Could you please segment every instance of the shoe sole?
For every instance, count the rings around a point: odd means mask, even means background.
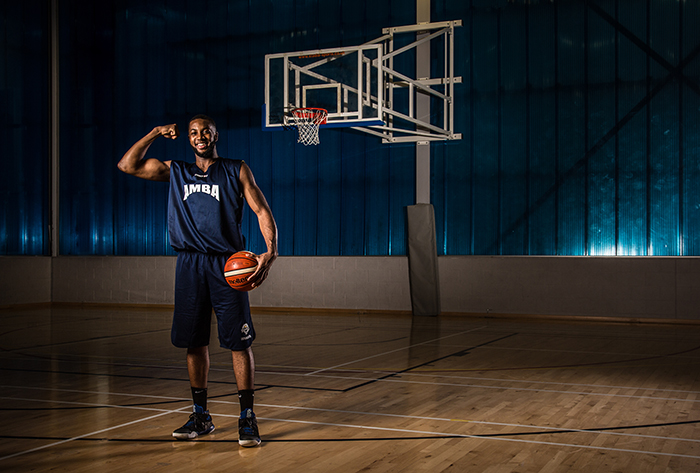
[[[188,434],[183,434],[185,433],[180,434],[173,432],[172,435],[175,438],[179,440],[190,440],[198,437],[199,436],[206,435],[214,431],[216,427],[212,426],[211,430],[206,431],[200,434],[196,432],[192,432]]]
[[[260,445],[261,441],[260,439],[248,439],[246,440],[239,440],[239,445],[243,447],[255,447],[259,445]]]

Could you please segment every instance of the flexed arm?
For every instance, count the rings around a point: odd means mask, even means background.
[[[162,161],[155,159],[145,159],[145,156],[151,144],[160,136],[171,139],[176,139],[179,135],[179,131],[176,124],[155,127],[152,131],[135,143],[124,155],[118,163],[118,168],[125,173],[144,179],[158,181],[168,181],[170,173],[170,161]]]
[[[278,255],[277,242],[278,235],[276,223],[273,216],[270,208],[262,192],[257,185],[250,169],[244,162],[240,170],[240,181],[243,187],[243,192],[247,202],[250,207],[256,215],[259,223],[259,226],[267,247],[267,252],[258,256],[258,265],[256,270],[248,279],[253,282],[253,287],[259,287],[267,277],[270,267]]]

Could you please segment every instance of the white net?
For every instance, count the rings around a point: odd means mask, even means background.
[[[326,121],[327,113],[326,109],[304,108],[292,110],[291,125],[297,128],[298,136],[298,142],[307,145],[319,145],[319,126]]]

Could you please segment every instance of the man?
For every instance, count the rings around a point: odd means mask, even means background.
[[[264,282],[277,255],[277,227],[266,199],[257,185],[250,169],[243,161],[223,158],[218,155],[216,146],[219,136],[215,122],[205,115],[197,115],[188,123],[189,142],[195,154],[195,164],[178,161],[163,161],[145,157],[150,145],[160,136],[174,140],[180,135],[176,124],[156,127],[128,150],[117,165],[122,172],[144,179],[170,182],[168,225],[171,244],[178,253],[175,288],[175,306],[171,336],[173,345],[187,349],[187,364],[194,407],[188,422],[172,434],[177,439],[190,439],[213,432],[214,427],[207,405],[207,385],[210,361],[208,349],[212,308],[216,314],[220,346],[231,350],[241,410],[239,422],[239,445],[246,447],[258,446],[261,442],[253,409],[254,393],[254,359],[251,347],[255,334],[250,314],[247,292],[239,292],[228,286],[223,275],[225,262],[231,254],[244,249],[245,242],[240,230],[244,198],[256,215],[268,252],[257,256],[258,268],[249,278],[255,288]]]

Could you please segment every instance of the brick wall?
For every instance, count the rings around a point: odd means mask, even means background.
[[[508,314],[619,317],[627,319],[667,319],[700,320],[700,257],[439,257],[442,311],[446,314]],[[23,304],[54,302],[129,304],[173,304],[175,257],[0,257],[0,307]],[[407,257],[282,257],[277,260],[266,284],[250,293],[251,305],[257,307],[315,309],[411,311]]]
[[[7,257],[0,257],[0,307],[27,304],[46,303],[51,302],[51,259],[44,257]]]
[[[283,257],[276,261],[265,284],[258,289],[250,292],[251,305],[264,307],[323,308],[359,310],[384,310],[411,311],[407,259],[403,257]],[[172,304],[174,300],[174,286],[175,257],[60,257],[53,260],[53,302],[62,302],[148,304]]]

